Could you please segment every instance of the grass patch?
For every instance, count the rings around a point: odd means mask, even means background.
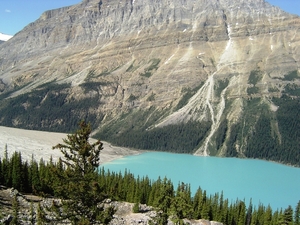
[[[251,84],[253,84],[255,86],[262,78],[262,72],[258,70],[253,70],[253,72],[252,70],[248,79],[248,83]]]
[[[200,85],[192,89],[188,88],[186,88],[182,89],[183,96],[182,97],[175,108],[175,110],[178,110],[186,105],[191,97],[203,86],[204,82],[203,81]]]
[[[126,72],[134,72],[138,67],[139,66],[134,66],[135,60],[134,61],[126,70]]]
[[[214,86],[215,92],[217,96],[220,96],[222,91],[227,87],[229,83],[229,79],[225,79],[223,80],[219,80],[217,81],[217,85]]]
[[[276,87],[269,87],[268,90],[270,92],[279,92],[279,89]]]
[[[83,88],[84,89],[84,93],[87,93],[92,90],[95,91],[99,92],[97,91],[99,91],[99,87],[102,86],[106,86],[110,84],[110,82],[86,82],[79,85],[79,86]]]
[[[296,70],[294,71],[289,72],[287,75],[286,74],[282,80],[285,81],[292,81],[298,78],[299,78],[298,75],[298,71]]]
[[[131,94],[128,99],[128,101],[133,101],[137,99],[138,99],[138,97],[132,94]]]
[[[161,60],[159,59],[152,59],[149,61],[150,65],[143,71],[145,72],[140,74],[140,75],[148,78],[152,76],[153,72],[157,70],[158,68],[158,66]]]
[[[300,97],[300,87],[298,85],[294,84],[287,84],[285,87],[285,91],[284,89],[283,93],[293,96],[297,96]]]
[[[153,92],[147,99],[147,101],[154,101],[155,99],[155,94]]]
[[[248,95],[255,94],[259,93],[259,88],[254,86],[255,87],[251,87],[247,88],[247,93]]]
[[[248,79],[248,84],[252,84],[254,86],[247,88],[247,93],[248,95],[255,94],[259,93],[259,88],[255,86],[257,85],[256,84],[262,79],[262,75],[261,71],[257,70],[253,70],[253,72],[252,70]]]
[[[116,67],[110,70],[106,68],[107,69],[101,70],[103,71],[99,74],[97,74],[95,69],[93,69],[89,70],[88,75],[87,73],[86,79],[87,83],[90,79],[95,78],[97,78],[102,76],[106,76],[110,74],[119,68],[121,67],[118,67],[120,66]]]

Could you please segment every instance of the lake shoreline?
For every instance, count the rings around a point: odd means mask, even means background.
[[[18,128],[0,126],[0,157],[3,157],[5,145],[7,145],[8,151],[10,155],[15,152],[21,152],[24,159],[30,161],[33,155],[36,161],[42,159],[48,161],[52,155],[53,161],[57,161],[59,157],[63,157],[59,150],[52,150],[52,147],[58,144],[63,142],[63,139],[67,137],[67,133],[50,132],[46,131],[29,130]],[[118,146],[114,146],[113,144],[103,141],[101,141],[103,144],[103,149],[100,155],[100,164],[104,164],[120,158],[132,155],[137,155],[142,154],[148,152],[165,152],[169,153],[178,154],[191,155],[199,157],[208,157],[229,158],[233,157],[215,156],[204,156],[192,154],[162,151],[150,150],[143,150]],[[300,166],[265,159],[255,158],[238,158],[241,159],[247,159],[260,160],[274,163],[295,168],[300,168]],[[95,141],[97,139],[90,138],[91,141]]]
[[[63,139],[67,137],[68,133],[61,133],[42,131],[30,130],[0,126],[0,157],[4,157],[4,151],[7,146],[8,155],[11,156],[15,152],[20,152],[23,160],[27,161],[31,161],[32,157],[38,162],[41,158],[45,161],[49,161],[51,157],[54,162],[58,161],[59,158],[63,156],[59,149],[52,149],[52,147],[60,143],[63,143]],[[103,143],[103,149],[100,154],[100,165],[129,155],[134,155],[141,154],[147,151],[140,150],[136,150],[128,148],[115,146],[111,144],[104,141],[100,141]],[[97,139],[90,138],[91,143]]]

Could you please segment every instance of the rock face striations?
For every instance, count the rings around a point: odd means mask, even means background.
[[[299,67],[300,49],[300,18],[272,6],[263,0],[243,0],[239,1],[219,0],[124,0],[120,1],[96,0],[85,0],[78,5],[47,11],[36,21],[30,24],[8,41],[1,44],[0,61],[0,91],[1,95],[0,118],[1,125],[60,131],[68,131],[74,128],[81,118],[93,122],[99,136],[116,144],[139,148],[186,152],[204,155],[218,155],[263,158],[299,165],[300,157],[295,149],[299,142],[296,129],[300,123],[297,118],[300,89]]]

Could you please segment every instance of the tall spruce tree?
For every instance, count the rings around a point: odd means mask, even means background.
[[[292,225],[293,223],[293,208],[289,205],[283,212],[280,217],[279,220],[279,224],[282,225]]]
[[[81,121],[80,127],[74,134],[68,135],[66,139],[63,139],[64,144],[59,144],[53,147],[53,149],[58,149],[63,153],[64,157],[61,161],[66,168],[64,172],[58,171],[55,173],[57,177],[56,187],[54,187],[54,192],[64,199],[62,203],[65,210],[59,215],[61,219],[67,218],[76,224],[83,222],[85,224],[94,224],[96,220],[103,219],[104,215],[103,208],[99,207],[99,203],[103,200],[100,190],[99,184],[97,182],[97,169],[99,165],[100,157],[100,152],[103,148],[103,143],[99,140],[93,143],[88,142],[91,132],[91,125]]]
[[[23,191],[23,187],[22,174],[22,164],[21,153],[19,153],[15,152],[12,157],[11,159],[12,171],[12,187],[20,191]]]
[[[11,168],[8,156],[8,150],[7,145],[6,143],[4,150],[4,158],[2,164],[3,183],[6,186],[11,187],[12,180],[11,175],[12,168]]]

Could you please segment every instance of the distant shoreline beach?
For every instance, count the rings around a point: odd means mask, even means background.
[[[23,160],[30,161],[33,156],[36,161],[39,161],[41,158],[45,161],[49,161],[52,156],[53,161],[57,161],[62,156],[61,152],[57,149],[53,150],[52,147],[59,143],[63,143],[63,139],[67,137],[67,133],[59,133],[42,131],[30,130],[15,128],[0,126],[0,157],[4,157],[4,150],[6,145],[9,156],[16,152],[21,152]],[[101,164],[109,162],[123,157],[129,155],[133,155],[140,154],[145,151],[134,150],[127,148],[114,146],[109,143],[103,141],[103,149],[100,155],[100,162]],[[96,140],[91,138],[91,141]]]

